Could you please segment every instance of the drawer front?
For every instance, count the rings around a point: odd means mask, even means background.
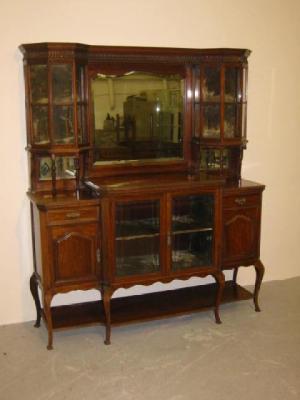
[[[87,208],[71,208],[60,210],[52,210],[48,211],[48,223],[51,225],[58,223],[58,224],[62,223],[66,223],[79,222],[87,220],[92,221],[97,221],[99,218],[99,211],[98,207],[91,207]]]
[[[226,194],[223,198],[223,208],[235,208],[244,207],[259,206],[261,201],[261,195],[259,194],[251,194],[235,193],[237,194],[226,196]]]

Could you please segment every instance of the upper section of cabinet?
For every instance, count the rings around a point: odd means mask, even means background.
[[[73,153],[78,156],[84,152],[86,158],[79,164],[87,166],[84,175],[101,176],[127,173],[142,172],[153,172],[194,170],[230,170],[239,169],[240,152],[246,142],[247,61],[250,51],[243,49],[192,49],[97,46],[69,43],[38,43],[20,45],[24,58],[26,92],[28,149],[34,154],[58,155],[63,161]],[[41,174],[42,164],[36,166],[38,179]]]

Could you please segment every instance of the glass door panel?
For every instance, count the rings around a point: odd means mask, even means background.
[[[49,139],[48,122],[48,106],[37,105],[33,105],[32,108],[32,126],[33,140],[35,144],[40,144],[38,145],[47,144],[51,141]]]
[[[34,104],[48,104],[48,69],[46,64],[42,64],[40,65],[30,65],[30,77],[31,85],[30,83],[31,91],[31,102]]]
[[[221,131],[221,68],[217,66],[211,67],[205,67],[202,71],[202,82],[201,86],[202,100],[202,137],[209,139],[220,139]]]
[[[74,128],[74,112],[72,86],[72,64],[56,64],[51,67],[52,97],[52,120],[53,140],[55,144],[71,144],[75,143]]]
[[[116,252],[116,276],[121,277],[136,275],[143,275],[151,273],[159,272],[160,268],[160,204],[159,200],[153,200],[149,201],[141,201],[117,203],[116,208],[116,217],[115,226],[116,236],[115,240]]]
[[[228,139],[232,139],[237,138],[241,136],[241,132],[239,120],[240,118],[240,104],[242,100],[241,72],[240,68],[230,68],[226,67],[225,70],[224,99],[224,138]]]
[[[184,269],[198,267],[206,267],[212,265],[213,249],[214,221],[214,196],[211,194],[197,195],[177,197],[172,200],[172,229],[171,233],[172,251],[172,271],[178,271]]]
[[[87,109],[87,103],[85,93],[84,69],[83,64],[76,67],[76,96],[77,116],[78,144],[87,144],[87,125],[86,121]]]
[[[225,102],[232,102],[241,101],[242,95],[241,86],[240,81],[241,83],[241,72],[239,68],[230,68],[226,67],[225,70]]]
[[[67,144],[74,143],[75,139],[74,135],[73,118],[73,106],[56,106],[56,104],[53,108],[53,123],[54,139],[56,144]]]
[[[203,101],[208,102],[220,102],[221,85],[220,84],[220,68],[218,67],[205,67],[204,70],[202,85],[202,95]]]
[[[208,105],[203,106],[203,112],[204,116],[203,121],[203,129],[202,136],[205,138],[209,138],[213,139],[220,138],[220,105],[218,104],[212,104]]]
[[[68,103],[68,104],[72,102],[72,64],[58,64],[52,66],[52,92],[53,102],[56,104],[62,103],[63,104]]]
[[[237,136],[237,125],[236,127],[237,121],[237,105],[235,104],[225,104],[224,107],[224,137],[227,138],[233,138]]]
[[[38,65],[30,65],[30,83],[32,118],[32,126],[33,142],[36,144],[48,144],[50,141],[49,137],[48,124],[48,67],[44,64]]]

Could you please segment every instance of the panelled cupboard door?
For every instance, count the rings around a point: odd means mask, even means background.
[[[251,208],[233,209],[224,210],[223,215],[223,261],[236,261],[259,256],[258,255],[259,235],[259,225],[260,211],[258,207]]]
[[[99,268],[97,260],[97,255],[99,251],[99,235],[97,222],[86,224],[51,227],[50,244],[51,247],[50,252],[52,255],[52,276],[53,284],[58,286],[61,285],[72,284],[96,280],[99,275]]]

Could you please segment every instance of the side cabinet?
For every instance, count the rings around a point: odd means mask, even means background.
[[[234,269],[233,279],[236,286],[237,273],[240,266],[247,266],[254,265],[256,272],[256,279],[254,297],[255,307],[256,311],[260,311],[257,298],[264,272],[264,267],[260,259],[260,238],[262,193],[264,186],[255,184],[255,186],[242,189],[238,188],[223,191],[222,206],[223,236],[222,237],[222,269]]]
[[[259,257],[260,227],[261,203],[261,192],[250,194],[244,193],[240,191],[236,191],[235,193],[225,194],[223,198],[223,262],[225,265],[238,262],[244,262],[251,261]]]
[[[37,308],[37,316],[36,327],[40,324],[42,310],[39,299],[37,287],[40,286],[42,293],[43,310],[48,329],[48,348],[52,349],[52,321],[51,302],[54,295],[78,289],[82,290],[94,288],[100,289],[100,239],[99,216],[99,206],[89,207],[67,207],[50,209],[45,206],[38,206],[32,203],[33,237],[35,272],[31,279],[31,289]]]
[[[54,290],[58,290],[63,287],[67,290],[69,285],[83,284],[90,282],[96,282],[99,277],[100,270],[98,265],[100,248],[99,238],[98,207],[93,208],[71,209],[65,209],[57,211],[49,211],[47,214],[47,222],[49,237],[48,245],[51,262],[51,285]]]

